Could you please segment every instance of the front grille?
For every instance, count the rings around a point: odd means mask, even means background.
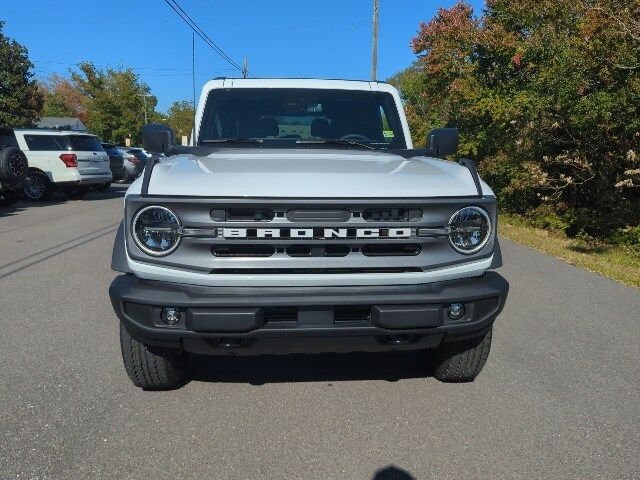
[[[374,208],[369,205],[344,207],[319,204],[311,206],[302,201],[299,205],[269,204],[262,206],[247,205],[209,206],[208,215],[213,222],[206,225],[217,229],[218,236],[212,239],[211,253],[216,260],[230,262],[234,259],[242,259],[242,265],[227,263],[215,266],[209,272],[220,275],[308,274],[401,273],[422,272],[422,262],[410,259],[419,257],[423,251],[422,239],[416,238],[416,229],[426,222],[423,208],[382,206]],[[358,236],[361,231],[377,231],[377,239]]]
[[[298,274],[302,275],[392,273],[400,274],[417,273],[449,266],[458,262],[466,262],[486,255],[493,247],[492,241],[478,255],[464,256],[453,251],[446,236],[418,237],[417,230],[421,228],[437,229],[446,226],[453,213],[462,207],[472,204],[485,208],[495,218],[495,198],[383,199],[378,198],[348,199],[306,199],[154,197],[150,199],[129,195],[126,204],[128,223],[138,210],[151,201],[169,207],[178,215],[185,229],[199,229],[205,232],[215,231],[216,235],[184,236],[178,248],[170,255],[153,259],[154,263],[187,270],[222,275],[255,275]],[[137,250],[128,232],[129,252],[134,260],[149,261],[148,256]],[[373,237],[367,237],[365,232],[374,231]]]

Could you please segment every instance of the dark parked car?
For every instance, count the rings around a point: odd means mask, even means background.
[[[110,167],[113,177],[114,181],[119,180],[124,180],[126,173],[124,167],[124,157],[120,151],[115,145],[106,143],[102,143],[102,146],[107,153],[109,157]]]
[[[18,201],[22,194],[24,183],[28,173],[28,162],[24,153],[19,148],[13,130],[9,129],[0,129],[0,206],[9,206]]]
[[[135,180],[140,175],[144,169],[145,164],[148,157],[141,148],[129,147],[118,147],[118,149],[124,158],[124,175],[123,182],[129,182]]]

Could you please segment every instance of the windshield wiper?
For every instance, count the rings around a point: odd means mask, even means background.
[[[264,141],[264,139],[258,138],[224,138],[222,139],[205,139],[200,141],[201,144],[228,144],[241,143],[258,144],[262,144]]]
[[[295,144],[312,145],[316,144],[319,145],[334,145],[339,146],[352,147],[375,150],[375,147],[366,144],[351,140],[347,140],[333,139],[334,140],[326,139],[320,140],[297,140]]]

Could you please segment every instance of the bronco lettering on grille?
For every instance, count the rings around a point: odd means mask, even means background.
[[[393,228],[388,228],[223,228],[223,237],[231,239],[237,238],[264,239],[331,239],[335,238],[340,239],[375,238],[410,238],[412,235],[412,228]]]

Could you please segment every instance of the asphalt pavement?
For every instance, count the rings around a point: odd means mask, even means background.
[[[90,194],[84,201],[70,201],[60,196],[45,204],[19,203],[15,208],[0,210],[0,319],[2,343],[0,358],[0,479],[163,478],[232,479],[339,479],[528,478],[640,478],[640,291],[502,239],[505,266],[500,271],[512,284],[507,306],[495,324],[492,351],[483,373],[471,384],[443,384],[430,377],[421,353],[367,354],[197,359],[193,363],[195,379],[176,392],[144,392],[134,387],[125,374],[120,355],[117,322],[106,291],[115,273],[110,270],[111,247],[122,212],[124,188],[118,185],[106,192]]]

